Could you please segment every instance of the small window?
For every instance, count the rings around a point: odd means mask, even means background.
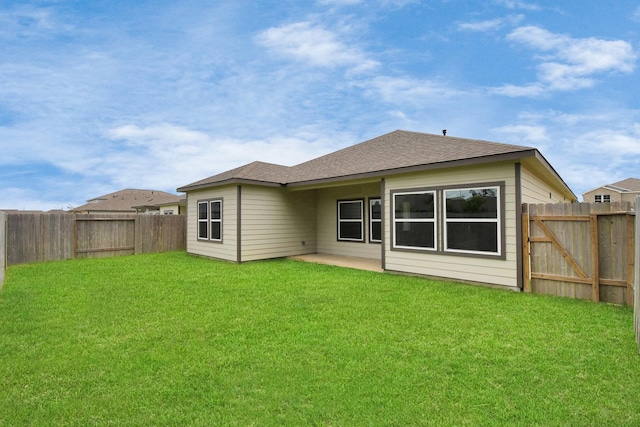
[[[198,202],[198,239],[208,239],[208,202]]]
[[[436,199],[434,191],[422,191],[424,192],[402,193],[397,193],[393,195],[393,246],[396,248],[405,248],[427,250],[436,250]]]
[[[221,241],[222,239],[222,200],[210,201],[211,209],[211,216],[210,223],[211,221],[210,235],[211,233],[210,240]]]
[[[601,203],[602,201],[602,195],[597,195],[593,196],[595,197],[595,203]]]
[[[364,241],[364,217],[363,210],[364,204],[363,200],[351,200],[347,201],[338,201],[338,216],[337,220],[338,224],[338,241],[356,241],[360,242]]]
[[[198,239],[222,242],[222,200],[213,200],[211,201],[204,201],[198,202]]]
[[[444,239],[445,251],[451,251],[500,255],[500,217],[499,213],[500,199],[500,191],[499,187],[444,190],[445,205],[444,214]]]
[[[609,195],[603,195],[603,202],[608,203],[612,202],[611,201],[611,196]]]
[[[369,241],[375,243],[381,243],[382,239],[382,209],[381,198],[369,199]]]

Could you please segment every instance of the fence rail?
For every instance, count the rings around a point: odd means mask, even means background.
[[[6,266],[36,262],[61,260],[75,258],[90,258],[180,250],[186,249],[186,215],[141,215],[129,214],[105,216],[101,215],[74,215],[66,213],[0,213],[6,216],[6,245],[0,239],[0,255],[5,249],[6,259]]]
[[[572,297],[621,304],[633,305],[634,261],[635,234],[634,213],[629,203],[575,203],[569,204],[523,205],[522,227],[523,231],[523,255],[524,291],[530,292]]]

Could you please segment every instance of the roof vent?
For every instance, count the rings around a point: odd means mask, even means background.
[[[444,129],[442,131],[443,136],[446,136],[447,131],[448,130]]]

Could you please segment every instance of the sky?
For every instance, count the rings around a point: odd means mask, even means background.
[[[640,51],[640,0],[565,0],[413,0],[254,0],[214,1],[118,0],[100,1],[62,0],[2,0],[0,10],[0,208],[35,210],[67,209],[85,204],[86,200],[126,188],[151,189],[175,193],[178,187],[257,160],[290,166],[399,129],[460,137],[536,147],[576,194],[631,177],[640,178],[640,92],[638,62]]]

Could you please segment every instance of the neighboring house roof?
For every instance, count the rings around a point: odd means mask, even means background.
[[[590,193],[598,190],[605,189],[613,191],[620,193],[640,193],[640,179],[634,178],[627,178],[627,179],[610,184],[604,185],[583,193],[584,194]]]
[[[147,203],[135,206],[132,207],[135,209],[142,209],[144,208],[159,209],[160,207],[167,206],[179,205],[186,206],[186,198],[183,196],[170,195],[173,197],[161,197],[157,199],[150,199]]]
[[[390,173],[398,173],[442,167],[449,167],[504,160],[512,160],[527,157],[535,157],[570,191],[559,176],[535,148],[485,141],[398,130],[291,167],[259,162],[255,162],[181,187],[177,191],[188,191],[236,182],[250,182],[277,185],[295,186],[365,177],[379,176]]]
[[[182,197],[162,191],[154,190],[127,189],[119,191],[87,200],[89,203],[72,209],[71,212],[85,212],[98,211],[102,212],[106,211],[117,212],[136,212],[135,206],[146,206],[172,200],[178,200]]]

